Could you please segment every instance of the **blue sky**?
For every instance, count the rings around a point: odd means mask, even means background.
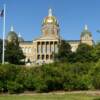
[[[14,26],[14,30],[18,33],[20,32],[24,39],[27,40],[32,40],[38,37],[41,33],[41,27],[43,19],[48,15],[48,9],[51,8],[52,8],[54,14],[58,20],[60,25],[60,34],[64,39],[69,40],[75,40],[80,39],[80,34],[83,29],[85,24],[87,24],[89,28],[93,35],[93,39],[96,41],[100,40],[100,33],[97,33],[96,30],[100,29],[100,0],[0,0],[0,9],[4,8],[3,7],[3,5],[5,2],[7,7],[6,20],[6,35],[8,31],[9,32],[11,24],[12,25]],[[2,20],[0,17],[0,38],[2,38]]]

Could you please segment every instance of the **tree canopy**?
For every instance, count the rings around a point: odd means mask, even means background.
[[[22,50],[19,45],[18,41],[14,42],[7,42],[6,44],[5,57],[6,62],[8,62],[14,64],[20,64],[24,62],[25,57]]]
[[[65,40],[61,40],[60,44],[58,46],[58,52],[59,53],[55,54],[55,58],[59,61],[67,61],[69,58],[72,52],[71,50],[71,46],[69,45],[70,44],[65,41]]]
[[[76,55],[75,56],[76,62],[89,62],[93,61],[92,53],[91,52],[93,49],[93,47],[88,45],[84,43],[81,43],[78,47],[76,51]]]
[[[98,61],[100,58],[100,43],[97,43],[94,47],[93,52],[92,50],[92,55],[94,59],[94,61]]]

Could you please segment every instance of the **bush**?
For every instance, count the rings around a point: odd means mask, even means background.
[[[46,85],[47,85],[48,89],[48,91],[59,90],[61,90],[63,86],[62,85],[63,81],[62,83],[63,79],[63,76],[61,68],[58,66],[56,65],[55,67],[55,64],[51,64],[47,65],[43,67],[42,66],[44,80]],[[58,69],[59,69],[59,70],[58,71]]]
[[[34,82],[34,77],[36,77],[38,75],[34,76],[34,70],[31,68],[23,68],[25,67],[21,68],[21,71],[20,69],[19,74],[17,74],[16,78],[16,82],[21,83],[19,84],[23,84],[23,86],[24,90],[33,91],[35,89]]]
[[[36,92],[47,92],[48,91],[47,86],[44,81],[45,80],[39,79],[38,78],[35,82],[35,88]]]
[[[16,93],[20,93],[24,91],[23,89],[23,85],[20,84],[16,82],[10,81],[9,83],[8,81],[7,88],[9,93],[11,94]]]
[[[20,67],[19,67],[15,65],[8,64],[6,65],[1,65],[0,68],[0,81],[2,82],[3,86],[3,91],[6,92],[7,92],[7,81],[14,81],[16,78],[16,76],[19,71]]]
[[[92,99],[95,100],[100,100],[100,98],[94,98],[96,99]]]
[[[95,66],[92,73],[92,83],[95,89],[100,89],[100,61],[98,61]]]
[[[93,87],[96,89],[100,89],[100,62],[96,63],[98,64],[90,63],[76,63],[72,64],[68,63],[59,63],[58,62],[51,64],[43,65],[39,67],[31,67],[33,68],[22,67],[15,65],[9,65],[11,64],[5,65],[1,65],[0,68],[0,92],[6,92],[8,91],[10,93],[18,93],[26,91],[46,92],[52,91],[63,90],[67,91],[78,90],[84,90],[93,89]]]
[[[4,88],[3,87],[3,83],[4,82],[0,81],[0,92],[3,92]]]

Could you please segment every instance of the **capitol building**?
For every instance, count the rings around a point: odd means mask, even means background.
[[[33,64],[39,64],[48,63],[52,63],[53,61],[53,54],[58,52],[58,44],[59,44],[61,39],[60,32],[60,26],[58,22],[58,21],[54,15],[53,17],[52,10],[53,9],[49,9],[48,14],[48,16],[44,18],[41,28],[42,32],[42,35],[40,36],[36,39],[32,41],[26,41],[22,38],[20,34],[18,36],[16,33],[13,28],[12,26],[11,29],[9,33],[7,35],[7,39],[10,43],[10,41],[18,39],[19,40],[19,44],[22,49],[23,52],[26,57],[25,60],[25,62],[29,62],[28,61]],[[85,43],[92,46],[94,43],[93,44],[92,34],[88,29],[87,25],[86,24],[82,32],[81,33],[80,39],[78,40],[66,40],[66,42],[67,42],[71,45],[71,49],[74,53],[78,47],[79,44],[81,43]]]

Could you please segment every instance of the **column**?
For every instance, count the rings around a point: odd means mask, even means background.
[[[42,60],[42,42],[40,42],[40,60]]]
[[[55,43],[55,53],[58,53],[58,51],[57,40]]]
[[[47,42],[47,54],[49,54],[49,42]]]
[[[38,41],[36,44],[36,60],[39,58],[37,57],[39,52]]]
[[[47,52],[46,47],[46,40],[44,43],[45,47],[44,45],[45,49],[45,50],[44,53],[45,51],[44,58],[46,61],[46,56]]]

